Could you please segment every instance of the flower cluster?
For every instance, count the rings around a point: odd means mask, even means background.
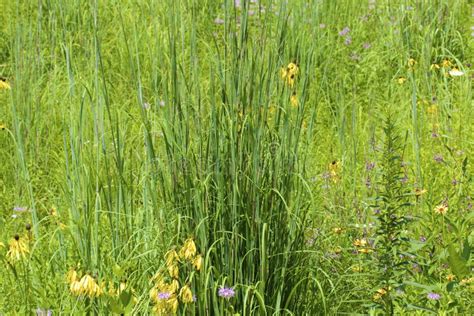
[[[103,293],[103,288],[97,283],[95,278],[90,275],[89,273],[85,273],[80,279],[77,272],[75,269],[71,269],[67,274],[66,279],[69,284],[69,288],[71,293],[75,296],[93,298],[101,296]]]
[[[440,68],[443,72],[445,76],[450,77],[448,76],[455,77],[463,76],[464,72],[462,71],[456,66],[448,59],[445,59],[439,63],[433,63],[430,68],[433,71],[440,70]]]
[[[281,67],[280,72],[281,78],[292,88],[294,87],[297,77],[299,73],[299,68],[296,62],[290,62],[285,69],[285,67]]]
[[[196,246],[192,238],[188,238],[184,243],[182,247],[178,252],[174,248],[165,254],[165,261],[166,271],[160,270],[153,276],[152,281],[154,284],[150,292],[150,297],[154,305],[154,312],[160,315],[177,314],[180,302],[186,304],[193,303],[196,299],[192,292],[190,284],[192,281],[185,277],[183,285],[180,289],[180,270],[186,269],[186,267],[190,267],[196,271],[200,271],[202,267],[202,255],[198,254]]]

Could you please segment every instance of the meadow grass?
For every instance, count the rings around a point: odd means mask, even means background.
[[[203,315],[468,314],[472,308],[473,185],[471,157],[474,143],[472,81],[474,6],[468,1],[431,0],[405,1],[315,1],[245,0],[41,1],[0,2],[0,162],[0,285],[0,314],[116,314]]]

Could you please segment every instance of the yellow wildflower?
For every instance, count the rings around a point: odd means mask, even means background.
[[[440,69],[440,66],[437,64],[435,63],[431,65],[430,68],[431,70],[435,70]]]
[[[297,93],[293,93],[290,98],[291,105],[294,107],[297,107],[298,105],[298,98],[296,94]]]
[[[193,301],[193,295],[191,290],[189,286],[187,285],[186,285],[182,287],[180,291],[179,296],[182,302],[186,304],[188,303],[192,303]]]
[[[179,268],[177,264],[175,262],[174,264],[167,266],[168,271],[170,276],[173,278],[178,279],[179,277]]]
[[[415,59],[411,58],[408,60],[408,66],[409,68],[413,68],[417,63]]]
[[[370,248],[362,248],[358,249],[358,252],[365,254],[367,254],[372,252],[374,251]]]
[[[282,67],[280,70],[280,75],[282,79],[285,79],[288,73],[286,69],[287,68]]]
[[[444,203],[441,204],[435,207],[434,212],[438,214],[442,215],[446,214],[448,210],[448,206]]]
[[[399,77],[397,80],[398,84],[404,84],[407,80],[407,78],[403,77]]]
[[[100,296],[103,292],[101,288],[97,283],[95,279],[90,275],[86,273],[82,278],[78,281],[73,282],[70,287],[72,293],[77,296],[86,296],[90,298],[92,298]]]
[[[426,189],[415,188],[415,196],[419,197],[420,196],[424,195],[427,191]]]
[[[179,259],[179,257],[176,251],[174,249],[169,251],[165,254],[166,265],[169,266],[170,266],[176,263]]]
[[[339,227],[335,227],[334,229],[333,227],[333,232],[336,234],[341,234],[343,231],[343,229]]]
[[[387,294],[387,290],[383,288],[377,290],[373,297],[374,300],[378,300],[382,297]]]
[[[77,273],[75,269],[73,268],[71,268],[68,272],[66,276],[66,281],[70,284],[76,281],[77,281]]]
[[[0,90],[10,90],[11,88],[10,84],[7,82],[5,78],[0,78]]]
[[[355,266],[350,269],[354,272],[362,272],[363,270],[364,269],[360,266]]]
[[[443,68],[448,68],[453,66],[451,65],[453,65],[449,59],[444,59],[441,64]]]
[[[427,113],[431,115],[436,115],[438,111],[437,106],[434,104],[428,107],[427,108]]]
[[[368,244],[366,239],[364,238],[360,239],[358,239],[354,240],[353,245],[356,247],[364,247]]]
[[[341,165],[339,161],[335,160],[329,164],[329,166],[330,176],[334,183],[339,181],[339,172],[341,168]]]
[[[286,80],[287,84],[291,87],[293,87],[297,76],[299,72],[299,68],[296,63],[292,62],[291,61],[286,68],[281,68],[280,71],[280,75],[282,79]]]
[[[4,124],[0,124],[0,130],[5,130],[6,129],[6,125]]]
[[[198,255],[192,260],[192,264],[197,271],[200,271],[202,266],[202,262],[203,260],[201,255]]]
[[[195,256],[196,252],[196,247],[194,242],[192,238],[188,238],[185,242],[179,253],[179,257],[184,259],[186,260],[190,260]]]
[[[22,240],[21,240],[19,235],[14,235],[14,239],[10,240],[9,245],[9,249],[7,253],[7,257],[11,260],[14,261],[18,261],[26,257],[26,256],[29,252],[29,250],[27,244]]]
[[[450,274],[446,276],[446,280],[450,282],[454,280],[456,277],[454,274]]]

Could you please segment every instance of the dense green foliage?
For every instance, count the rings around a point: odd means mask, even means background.
[[[78,1],[0,1],[0,184],[0,314],[59,313],[71,314],[286,315],[382,314],[466,314],[473,309],[473,180],[474,124],[472,91],[474,52],[474,7],[466,0],[375,1],[341,0],[286,1],[182,0]]]

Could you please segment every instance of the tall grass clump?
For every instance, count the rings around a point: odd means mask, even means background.
[[[204,272],[199,276],[196,288],[198,314],[257,313],[280,313],[285,310],[299,315],[315,302],[307,297],[309,269],[302,251],[304,247],[304,231],[310,197],[303,178],[303,167],[299,162],[303,153],[299,142],[307,130],[304,114],[312,110],[306,108],[306,91],[310,77],[305,74],[311,67],[311,46],[299,41],[287,45],[286,9],[282,3],[279,20],[271,26],[269,18],[249,20],[247,3],[238,11],[230,1],[225,2],[225,23],[208,50],[214,55],[209,64],[201,64],[191,57],[191,68],[184,72],[183,61],[178,54],[177,39],[182,36],[178,28],[180,13],[176,5],[170,17],[169,42],[170,69],[168,91],[168,101],[172,108],[163,123],[163,135],[166,146],[166,163],[160,164],[159,172],[165,180],[161,187],[161,193],[166,203],[181,219],[179,238],[195,237],[199,248],[205,250]],[[196,30],[192,28],[190,39],[191,55],[197,54]],[[249,23],[259,23],[261,30],[250,30]],[[275,36],[281,40],[271,43],[270,38]],[[225,290],[233,296],[226,299]]]

